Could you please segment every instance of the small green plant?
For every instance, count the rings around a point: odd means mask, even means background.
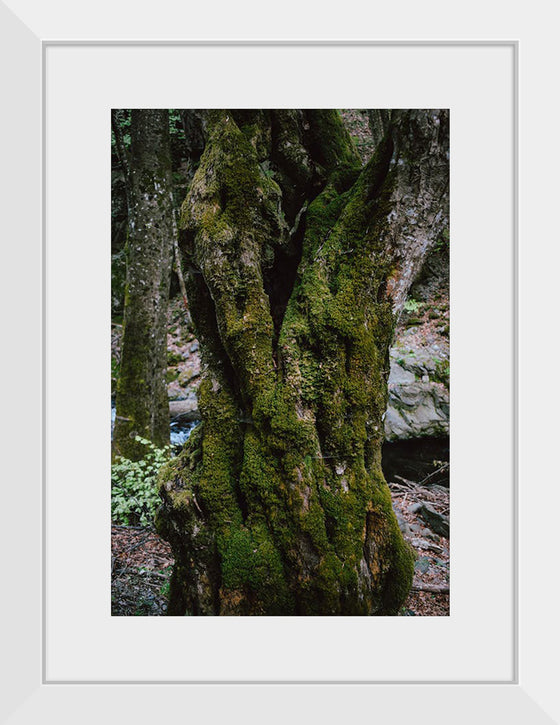
[[[160,595],[166,598],[169,598],[171,572],[173,567],[170,565],[160,572],[163,576],[164,574],[167,578],[160,590]]]
[[[111,468],[111,508],[112,520],[119,524],[149,526],[153,521],[155,512],[159,502],[156,485],[157,476],[161,467],[171,459],[171,446],[158,448],[148,440],[136,435],[135,440],[146,446],[146,454],[140,461],[134,461],[124,458],[118,458]]]
[[[447,228],[442,231],[436,242],[434,246],[434,251],[439,252],[443,250],[449,250],[450,242],[450,236],[449,229]]]
[[[270,161],[266,160],[260,164],[260,167],[265,176],[270,179],[275,179],[276,172],[271,166]]]
[[[409,298],[404,304],[404,310],[408,312],[414,312],[414,313],[418,312],[418,311],[422,305],[422,303],[417,301],[412,298]]]
[[[184,356],[180,353],[168,350],[167,355],[167,361],[168,365],[176,365],[181,363],[185,360]]]
[[[433,376],[434,381],[437,382],[443,383],[448,386],[449,385],[450,369],[449,360],[438,360],[435,366],[435,370]]]

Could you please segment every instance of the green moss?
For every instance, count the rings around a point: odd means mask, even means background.
[[[168,350],[167,353],[167,364],[170,366],[179,364],[184,362],[184,358],[182,354],[173,352]]]
[[[233,589],[246,588],[262,593],[265,587],[274,586],[279,594],[277,587],[285,588],[283,577],[283,567],[279,554],[272,544],[265,527],[261,525],[255,526],[250,530],[243,526],[233,529],[224,542],[222,556],[222,566],[223,586]]]
[[[449,361],[441,359],[436,361],[435,370],[431,377],[433,381],[441,383],[449,387],[450,368]]]
[[[343,124],[340,112],[333,109],[323,110],[310,110],[305,113],[310,126],[309,132],[312,148],[318,158],[320,164],[330,171],[341,165],[345,166],[349,165],[357,167],[361,166],[361,160],[350,136]]]
[[[287,180],[285,191],[289,193],[289,186],[309,184],[312,176],[312,164],[307,151],[302,142],[302,135],[298,112],[290,109],[279,109],[272,114],[272,130],[275,141],[273,152],[273,159]]]
[[[113,456],[121,455],[132,460],[139,460],[144,455],[144,446],[134,440],[135,436],[146,438],[161,448],[169,443],[169,427],[167,401],[163,384],[161,386],[161,395],[155,400],[153,390],[154,384],[151,363],[154,353],[151,321],[137,312],[133,317],[128,316],[123,329],[123,345],[119,375],[116,388],[116,403],[118,415],[115,426],[113,441]],[[130,306],[129,293],[124,306]]]
[[[259,161],[268,159],[271,151],[271,135],[270,112],[266,110],[251,110],[232,111],[232,114],[237,124],[246,138],[252,146]]]

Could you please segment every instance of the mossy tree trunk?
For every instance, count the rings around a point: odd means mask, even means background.
[[[159,490],[163,500],[156,525],[171,543],[176,557],[168,610],[170,615],[395,615],[410,589],[414,556],[401,536],[380,465],[390,349],[396,317],[425,254],[448,224],[448,119],[445,111],[394,111],[372,160],[363,170],[337,111],[211,111],[206,128],[207,143],[182,211],[181,249],[189,264],[188,294],[206,368],[198,399],[203,422],[196,428],[181,455],[162,471]]]
[[[167,316],[174,227],[174,209],[171,180],[171,165],[169,145],[169,119],[167,110],[132,110],[130,153],[119,143],[121,159],[125,166],[128,208],[127,267],[120,376],[117,384],[116,417],[113,439],[113,455],[126,457],[135,460],[142,457],[146,447],[135,441],[136,434],[161,446],[169,443],[169,408],[166,389],[167,345]]]

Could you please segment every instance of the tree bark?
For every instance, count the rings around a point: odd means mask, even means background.
[[[176,560],[168,610],[171,615],[382,615],[396,614],[412,584],[413,554],[401,536],[381,468],[383,419],[387,403],[388,356],[396,319],[425,254],[448,224],[448,118],[444,111],[394,111],[371,162],[361,171],[359,159],[336,111],[212,111],[208,118],[206,147],[182,211],[181,248],[190,265],[187,293],[205,364],[198,400],[203,422],[196,428],[181,455],[162,471],[159,488],[163,503],[156,522],[160,533],[171,542]]]
[[[116,400],[116,419],[113,437],[113,455],[137,460],[146,453],[145,446],[135,440],[137,435],[161,446],[169,443],[169,410],[165,378],[167,363],[167,313],[174,227],[168,111],[164,110],[133,110],[131,122],[131,147],[128,155],[123,148],[118,151],[127,157],[126,168],[128,206],[127,269],[120,376],[118,381]]]

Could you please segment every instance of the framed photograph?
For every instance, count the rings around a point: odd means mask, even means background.
[[[70,16],[45,17],[43,9],[13,0],[1,13],[7,63],[18,70],[8,78],[6,132],[11,188],[33,188],[7,212],[17,239],[23,230],[34,257],[18,266],[32,288],[22,301],[31,323],[25,334],[41,341],[41,386],[38,377],[39,358],[10,361],[12,380],[33,379],[26,394],[42,402],[42,454],[14,441],[18,462],[11,473],[5,548],[10,560],[3,664],[8,696],[2,721],[29,724],[45,712],[63,722],[133,717],[142,722],[187,711],[190,717],[255,721],[264,710],[273,722],[315,711],[328,722],[376,713],[394,722],[470,722],[496,710],[513,722],[555,723],[559,713],[546,643],[558,630],[550,621],[555,599],[542,600],[553,544],[551,519],[534,500],[518,457],[518,394],[519,80],[535,70],[540,46],[531,25],[498,33],[499,40],[456,39],[458,35],[442,27],[438,41],[419,23],[412,40],[371,39],[242,40],[238,26],[214,39],[205,39],[201,23],[188,39],[172,38],[158,25],[153,38],[147,17],[129,22],[124,7],[97,10],[89,28]],[[112,617],[110,603],[110,444],[107,409],[110,397],[111,109],[223,108],[450,109],[451,301],[451,607],[447,617]],[[103,23],[111,19],[123,35],[109,39]],[[11,280],[13,300],[21,297],[21,280]],[[523,41],[534,58],[518,63]],[[38,448],[39,421],[33,422],[33,449]]]

